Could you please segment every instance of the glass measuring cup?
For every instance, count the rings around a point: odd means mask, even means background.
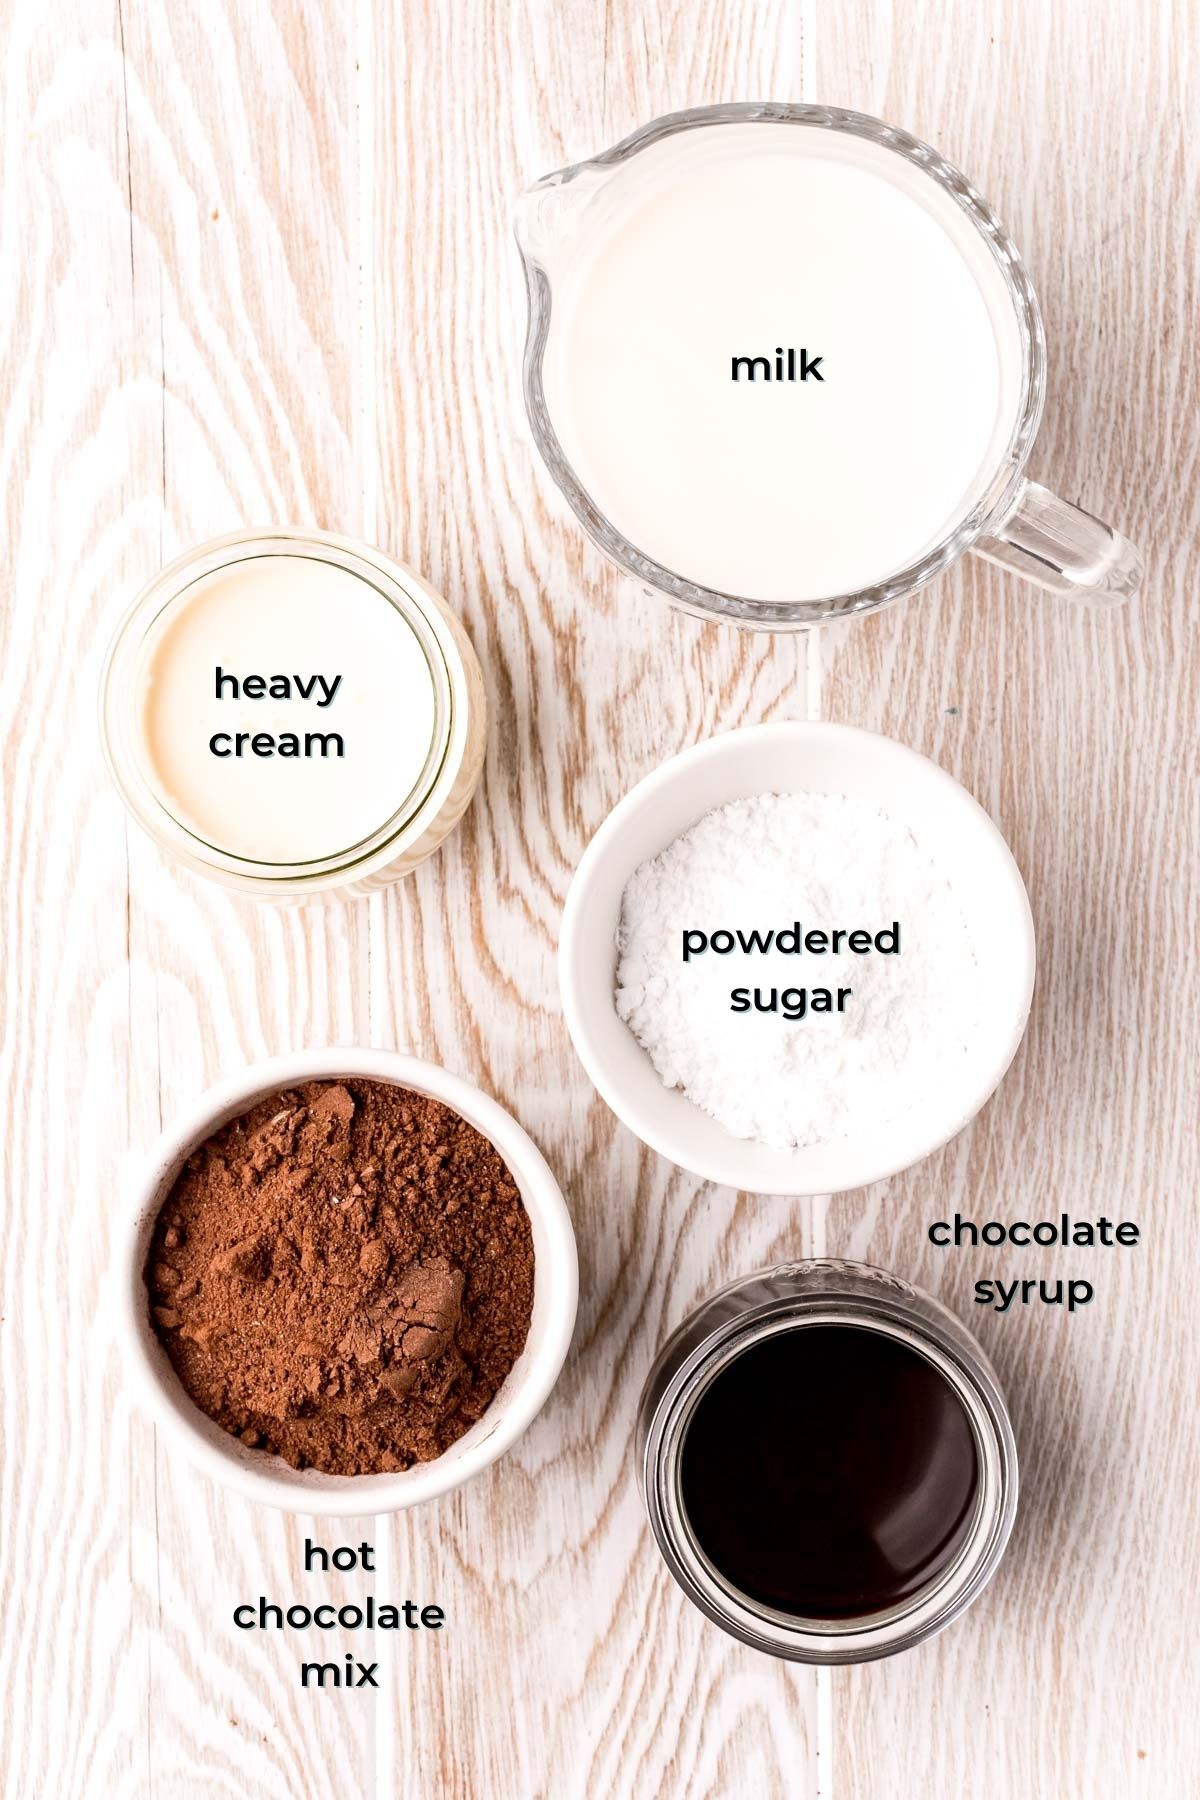
[[[1046,343],[1036,295],[1020,255],[992,211],[962,174],[913,136],[865,115],[822,106],[740,103],[688,110],[653,121],[596,158],[565,168],[536,182],[520,199],[515,227],[525,270],[529,307],[524,373],[525,402],[537,447],[580,522],[606,556],[645,590],[700,618],[723,617],[746,627],[779,630],[814,626],[844,616],[873,612],[919,589],[969,550],[1022,575],[1061,597],[1110,606],[1128,599],[1139,586],[1142,562],[1134,546],[1110,526],[1029,479],[1025,472],[1045,403]],[[567,268],[596,228],[603,196],[616,176],[646,152],[677,134],[759,124],[842,134],[902,158],[905,184],[970,222],[973,242],[998,270],[1020,348],[1020,382],[1009,439],[970,496],[969,506],[915,560],[858,590],[792,599],[756,599],[709,587],[675,572],[634,544],[600,508],[565,453],[547,398],[543,374],[555,293]]]

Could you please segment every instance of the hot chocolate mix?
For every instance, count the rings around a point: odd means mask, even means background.
[[[524,1347],[533,1306],[534,1256],[530,1226],[516,1183],[497,1151],[471,1124],[435,1100],[387,1084],[351,1078],[338,1082],[311,1082],[271,1096],[209,1138],[188,1160],[156,1220],[145,1273],[155,1331],[188,1394],[202,1410],[249,1446],[277,1453],[295,1466],[346,1475],[399,1470],[440,1455],[484,1413]]]

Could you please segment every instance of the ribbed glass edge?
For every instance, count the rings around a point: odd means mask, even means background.
[[[454,739],[457,720],[456,685],[438,620],[422,585],[403,567],[366,544],[334,534],[281,527],[235,532],[198,544],[158,570],[133,597],[111,638],[102,669],[99,694],[99,730],[106,767],[129,811],[163,849],[197,871],[257,892],[299,893],[343,882],[395,854],[404,835],[422,825],[426,807],[439,786]],[[174,816],[149,781],[136,745],[137,684],[142,646],[159,618],[196,583],[230,566],[265,555],[306,557],[331,564],[365,581],[393,606],[413,631],[429,669],[435,697],[434,735],[421,773],[400,806],[364,840],[301,863],[270,863],[239,856],[207,841]]]
[[[1013,504],[1045,404],[1046,358],[1044,329],[1035,291],[1017,248],[997,216],[965,175],[925,142],[872,116],[844,109],[791,103],[731,103],[680,111],[649,122],[605,152],[544,177],[530,192],[568,184],[586,171],[624,162],[658,141],[687,130],[731,123],[785,123],[845,132],[896,152],[931,176],[976,226],[996,261],[1014,307],[1022,341],[1024,393],[1021,411],[996,476],[960,523],[933,550],[879,584],[849,594],[791,602],[755,601],[708,588],[682,578],[637,550],[601,513],[574,473],[550,421],[542,380],[542,367],[551,316],[551,286],[547,274],[516,232],[526,281],[528,320],[523,365],[523,386],[527,415],[537,448],[575,514],[598,548],[626,573],[698,618],[724,617],[749,628],[802,629],[884,608],[928,583],[966,552]]]
[[[858,1664],[896,1654],[930,1638],[960,1616],[983,1591],[1000,1562],[1015,1520],[1018,1490],[1016,1447],[1005,1403],[988,1360],[961,1322],[929,1296],[870,1266],[827,1261],[788,1265],[734,1282],[701,1306],[667,1341],[646,1381],[638,1424],[638,1478],[653,1534],[670,1572],[691,1601],[717,1625],[751,1647],[784,1659],[818,1665]],[[950,1382],[968,1414],[980,1459],[981,1491],[971,1531],[952,1562],[914,1597],[889,1611],[850,1621],[797,1620],[752,1602],[722,1579],[695,1542],[679,1494],[680,1457],[687,1425],[700,1397],[722,1367],[768,1334],[818,1324],[881,1330],[923,1354]],[[853,1293],[835,1291],[840,1276],[855,1284]],[[799,1291],[785,1291],[794,1279]]]

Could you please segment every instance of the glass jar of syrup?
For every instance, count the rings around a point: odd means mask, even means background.
[[[1008,1413],[993,1370],[975,1339],[940,1303],[883,1270],[825,1259],[785,1265],[739,1280],[705,1302],[666,1342],[642,1392],[637,1439],[639,1479],[652,1528],[669,1569],[691,1600],[719,1626],[756,1648],[791,1660],[827,1664],[858,1663],[907,1649],[946,1626],[977,1597],[999,1564],[1018,1504],[1016,1449]]]

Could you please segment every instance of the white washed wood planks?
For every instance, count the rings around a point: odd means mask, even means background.
[[[573,1056],[559,1015],[554,956],[565,885],[589,835],[622,792],[666,754],[723,725],[805,707],[804,646],[706,632],[618,589],[544,479],[525,433],[518,379],[525,299],[509,221],[513,194],[527,181],[566,160],[601,148],[654,111],[763,84],[798,94],[800,73],[781,40],[746,30],[746,16],[716,5],[671,18],[577,6],[523,17],[501,8],[433,9],[378,46],[377,144],[403,147],[376,157],[380,252],[375,326],[380,368],[380,537],[428,571],[466,618],[488,674],[493,723],[484,791],[458,839],[387,905],[379,962],[388,1038],[478,1076],[529,1125],[565,1184],[579,1234],[584,1286],[576,1348],[547,1411],[505,1463],[473,1488],[391,1526],[392,1565],[424,1592],[461,1570],[455,1591],[472,1639],[413,1661],[409,1703],[400,1714],[394,1762],[461,1793],[546,1794],[785,1792],[804,1774],[812,1751],[813,1676],[767,1665],[706,1629],[674,1589],[651,1548],[635,1486],[630,1441],[638,1388],[657,1345],[698,1296],[742,1266],[801,1246],[804,1214],[712,1192],[639,1149],[596,1098]],[[512,97],[496,104],[497,68]]]
[[[304,30],[246,9],[127,6],[103,23],[89,9],[16,7],[6,75],[5,294],[17,296],[7,354],[4,434],[13,592],[7,610],[5,953],[7,1148],[5,1383],[3,1521],[7,1592],[24,1590],[24,1604],[5,1616],[5,1667],[34,1666],[36,1679],[11,1691],[0,1736],[14,1792],[334,1795],[370,1785],[374,1714],[362,1700],[321,1710],[300,1699],[294,1644],[235,1633],[228,1612],[246,1593],[294,1592],[303,1527],[228,1498],[158,1451],[152,1429],[131,1411],[104,1323],[103,1274],[122,1170],[174,1109],[221,1070],[291,1043],[362,1035],[367,1018],[365,926],[360,912],[266,913],[174,875],[126,823],[100,766],[94,719],[99,657],[125,595],[180,545],[243,520],[283,517],[360,529],[351,379],[338,340],[356,321],[358,280],[351,230],[349,42],[336,8],[324,8]]]
[[[350,10],[331,4],[298,14],[238,6],[127,6],[124,16],[135,250],[144,239],[151,296],[157,283],[163,405],[162,504],[167,553],[241,522],[272,520],[362,530],[354,355],[359,285],[351,62],[355,48]],[[298,1662],[314,1648],[289,1634],[240,1634],[229,1619],[241,1598],[315,1599],[314,1578],[301,1573],[300,1546],[309,1532],[325,1543],[358,1541],[358,1527],[286,1520],[215,1491],[172,1457],[157,1455],[154,1513],[135,1518],[135,1530],[156,1530],[160,1571],[168,1572],[189,1628],[147,1632],[149,1777],[153,1791],[337,1795],[371,1781],[375,1712],[360,1693],[323,1708],[299,1690]],[[155,975],[138,1020],[156,1020],[155,1102],[164,1116],[225,1068],[295,1045],[362,1036],[368,1018],[366,920],[357,908],[272,913],[201,883],[183,882],[131,833],[130,906],[133,951]],[[131,1073],[135,1083],[149,1080],[135,1032]],[[350,1597],[352,1583],[327,1583]]]
[[[15,0],[6,48],[1,444],[5,467],[3,1039],[5,1090],[0,1520],[4,1667],[37,1670],[0,1714],[7,1783],[15,1794],[784,1794],[1183,1797],[1200,1783],[1188,1594],[1196,1587],[1196,1333],[1187,1310],[1188,1222],[1198,1163],[1187,1071],[1195,1020],[1196,816],[1194,150],[1185,132],[1196,8],[984,6],[937,16],[863,3],[609,6],[126,4],[113,17]],[[1043,289],[1054,387],[1036,470],[1155,549],[1147,598],[1128,619],[1072,615],[991,572],[965,570],[904,610],[805,645],[703,630],[619,589],[553,493],[525,436],[517,378],[524,305],[508,216],[518,186],[672,106],[763,95],[831,99],[895,117],[961,160],[1007,215]],[[301,1541],[358,1542],[364,1527],[289,1522],[227,1497],[157,1451],[151,1428],[131,1413],[103,1322],[102,1277],[120,1170],[178,1104],[234,1062],[338,1038],[399,1045],[479,1079],[530,1126],[564,1181],[579,1230],[584,1282],[577,1346],[546,1413],[504,1464],[460,1495],[374,1528],[388,1588],[446,1606],[445,1634],[385,1651],[386,1695],[310,1699],[296,1686],[297,1639],[235,1633],[228,1612],[241,1597],[309,1597]],[[823,1208],[711,1190],[640,1150],[590,1091],[559,1020],[553,958],[562,895],[583,844],[616,797],[667,754],[719,728],[819,706],[830,716],[885,728],[952,767],[1000,818],[1030,879],[1044,960],[1031,1038],[999,1095],[970,1132],[913,1175]],[[872,1257],[930,1284],[976,1323],[972,1279],[1025,1264],[930,1250],[925,1226],[952,1209],[1004,1215],[1040,1199],[1139,1219],[1146,1248],[1092,1255],[1098,1299],[1086,1315],[984,1316],[983,1333],[1011,1389],[1025,1462],[1026,1502],[1010,1560],[980,1609],[931,1647],[827,1682],[750,1655],[706,1626],[678,1597],[648,1542],[628,1452],[638,1388],[656,1345],[699,1297],[736,1271],[815,1247]],[[494,719],[485,787],[462,832],[415,880],[366,904],[276,914],[174,874],[126,824],[99,767],[92,721],[98,658],[122,596],[177,547],[230,525],[280,519],[364,534],[423,567],[465,617],[486,666]]]
[[[1042,294],[1050,349],[1049,405],[1032,470],[1069,497],[1124,526],[1148,552],[1148,585],[1135,611],[1108,616],[1073,611],[983,567],[968,568],[910,606],[825,645],[823,699],[829,715],[888,731],[932,755],[964,780],[1003,825],[1026,875],[1039,931],[1039,986],[1028,1039],[999,1094],[969,1132],[910,1176],[830,1207],[830,1249],[873,1256],[933,1288],[978,1326],[1010,1389],[1025,1484],[1016,1537],[994,1590],[961,1625],[909,1659],[834,1677],[835,1786],[839,1796],[1037,1795],[1184,1800],[1200,1788],[1200,1739],[1194,1702],[1200,1679],[1191,1604],[1200,1577],[1197,1413],[1200,1343],[1192,1300],[1194,1197],[1200,1176],[1193,1073],[1198,1005],[1196,914],[1200,895],[1196,722],[1200,709],[1200,660],[1195,635],[1197,488],[1196,202],[1200,162],[1187,121],[1196,104],[1195,7],[1043,7],[1026,0],[960,15],[955,31],[917,7],[821,9],[814,66],[821,95],[897,118],[964,166],[1009,222]],[[1138,1250],[934,1252],[924,1240],[929,1222],[958,1210],[977,1217],[1130,1216],[1143,1227]],[[1096,1284],[1094,1304],[1070,1318],[1037,1305],[1002,1318],[971,1304],[975,1279],[1078,1273]]]

